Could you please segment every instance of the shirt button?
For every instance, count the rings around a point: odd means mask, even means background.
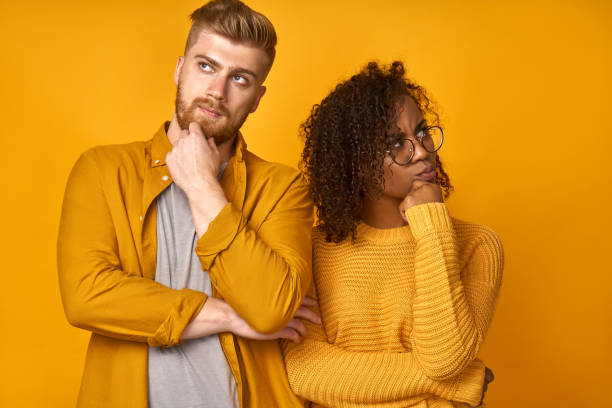
[[[141,222],[143,221],[143,217],[142,214],[139,218]]]
[[[161,161],[159,160],[155,160],[154,163],[157,164]]]
[[[168,176],[164,175],[162,178],[163,181],[166,181],[170,178]]]

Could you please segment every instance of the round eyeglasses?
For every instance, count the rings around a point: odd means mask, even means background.
[[[415,138],[422,147],[428,152],[433,153],[437,151],[441,148],[444,138],[442,127],[436,126],[432,126],[430,127],[425,127],[418,131]],[[413,139],[407,138],[402,138],[388,148],[387,152],[395,164],[402,166],[408,165],[414,156],[415,147]]]

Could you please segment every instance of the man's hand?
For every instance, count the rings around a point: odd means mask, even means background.
[[[218,179],[218,175],[221,164],[221,156],[213,138],[206,139],[199,125],[195,123],[191,123],[188,131],[182,130],[171,151],[166,155],[166,162],[174,183],[184,191],[189,201],[198,237],[202,236],[208,228],[209,223],[214,219],[228,202]]]
[[[441,187],[437,184],[421,180],[417,180],[413,182],[411,190],[400,204],[398,208],[403,219],[407,222],[405,215],[405,211],[410,208],[417,205],[422,204],[436,202],[443,202]]]
[[[284,328],[277,332],[272,334],[262,334],[255,331],[241,318],[236,314],[233,320],[234,323],[231,331],[238,336],[258,340],[287,339],[295,343],[299,343],[306,335],[306,328],[301,319],[307,320],[316,324],[321,324],[320,318],[306,306],[313,306],[317,303],[313,299],[306,297],[299,308],[294,317]]]
[[[217,178],[221,163],[220,153],[219,152],[213,138],[206,139],[199,125],[192,122],[189,126],[189,131],[185,130],[181,130],[179,137],[174,143],[172,151],[167,154],[166,161],[169,170],[173,180],[188,196],[206,191],[206,192],[215,184],[219,184]]]
[[[306,328],[301,319],[307,320],[316,324],[321,324],[321,319],[307,307],[316,305],[313,299],[306,297],[292,320],[281,330],[272,334],[262,334],[254,330],[224,301],[220,299],[209,297],[204,306],[198,315],[185,329],[181,337],[183,339],[197,338],[223,332],[231,332],[238,336],[251,339],[258,340],[288,339],[297,343],[306,335]]]

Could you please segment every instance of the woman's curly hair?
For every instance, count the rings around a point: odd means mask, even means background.
[[[354,239],[365,197],[375,199],[382,194],[384,183],[383,161],[387,150],[397,140],[396,126],[398,103],[406,94],[413,99],[429,126],[439,125],[439,116],[425,90],[406,77],[403,62],[395,61],[389,66],[380,66],[375,62],[370,62],[357,74],[339,84],[320,104],[314,105],[309,116],[299,129],[305,140],[305,146],[303,150],[301,168],[310,184],[310,190],[317,210],[318,224],[326,234],[327,241],[340,242],[350,236]],[[452,185],[438,158],[436,166],[436,181],[441,187],[445,199],[451,193]]]

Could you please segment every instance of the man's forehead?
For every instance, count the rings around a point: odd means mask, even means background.
[[[245,68],[262,75],[264,71],[265,61],[267,55],[262,49],[232,40],[219,34],[203,30],[199,34],[196,41],[188,51],[187,57],[194,57],[198,55],[208,56],[224,67]]]

